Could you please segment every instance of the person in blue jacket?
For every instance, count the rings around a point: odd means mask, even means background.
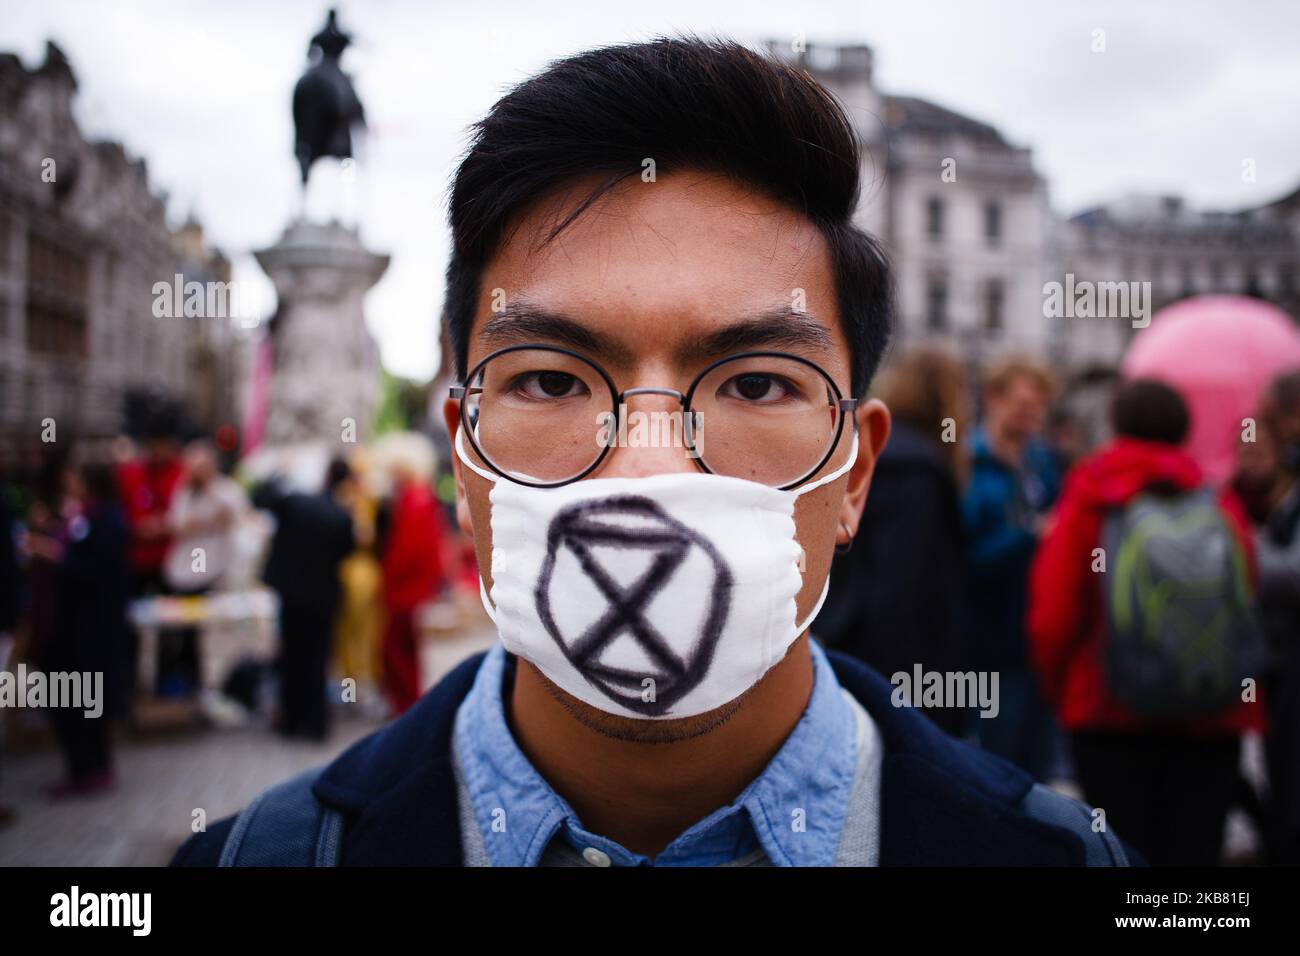
[[[1124,865],[1129,856],[1114,834],[1092,830],[1089,808],[1046,789],[1006,762],[956,741],[897,700],[895,687],[860,663],[823,650],[807,631],[824,595],[832,551],[853,539],[890,420],[883,403],[862,400],[889,338],[890,270],[878,243],[852,223],[860,186],[858,140],[841,106],[804,71],[727,41],[676,37],[593,50],[555,63],[502,98],[479,124],[453,184],[446,317],[460,380],[443,409],[454,440],[458,523],[476,542],[485,604],[502,638],[485,654],[462,663],[398,720],[353,746],[328,766],[281,784],[181,846],[177,865],[699,866]]]
[[[1055,385],[1048,371],[1031,360],[1012,355],[993,364],[986,372],[984,391],[984,417],[971,438],[971,472],[961,508],[968,541],[969,580],[967,621],[969,657],[976,670],[999,674],[1000,707],[996,716],[971,721],[981,745],[1028,771],[1035,779],[1046,781],[1059,771],[1061,743],[1050,708],[1044,701],[1029,663],[1025,618],[1027,612],[1029,569],[1050,509],[1059,492],[1061,477],[1049,450],[1039,439]]]

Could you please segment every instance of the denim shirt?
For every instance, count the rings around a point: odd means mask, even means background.
[[[781,866],[833,866],[855,780],[859,715],[840,686],[822,649],[810,640],[814,674],[813,689],[805,712],[773,759],[730,805],[721,807],[685,830],[653,859],[585,829],[571,806],[548,785],[516,744],[506,721],[502,695],[507,668],[514,665],[499,642],[487,653],[470,692],[457,711],[453,736],[454,757],[461,782],[462,818],[476,823],[488,862],[495,866],[533,866],[544,863],[632,866],[696,866],[766,864]]]

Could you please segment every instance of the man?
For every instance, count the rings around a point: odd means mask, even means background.
[[[1209,494],[1199,467],[1183,447],[1189,427],[1189,410],[1178,392],[1154,379],[1125,382],[1116,395],[1111,413],[1115,438],[1079,463],[1068,478],[1053,521],[1032,566],[1027,626],[1036,673],[1070,740],[1083,793],[1152,865],[1215,865],[1219,859],[1225,820],[1234,796],[1242,733],[1264,728],[1262,704],[1241,701],[1241,676],[1256,677],[1258,664],[1234,661],[1233,647],[1249,649],[1252,627],[1234,627],[1233,607],[1249,621],[1248,532],[1233,510]],[[1115,596],[1129,594],[1150,619],[1125,629]],[[1167,655],[1139,657],[1128,634],[1159,634]],[[1174,696],[1175,687],[1195,688],[1184,696]],[[1239,573],[1231,573],[1233,555],[1240,557]],[[1187,560],[1204,555],[1222,555],[1218,560]],[[1204,678],[1207,673],[1226,675],[1216,682]]]
[[[965,436],[967,390],[963,362],[941,349],[922,346],[895,360],[881,375],[875,393],[891,410],[890,440],[877,462],[869,495],[851,551],[835,559],[827,602],[816,622],[817,635],[827,646],[855,657],[886,677],[921,669],[941,673],[964,671],[968,662],[961,595],[965,593],[966,553],[961,510],[961,490],[968,452],[963,443],[943,440],[949,424],[954,427],[949,437]],[[928,705],[921,711],[947,732],[960,737],[972,717],[970,709],[952,703]]]
[[[164,580],[177,593],[196,593],[217,585],[231,563],[235,529],[247,506],[247,500],[238,483],[220,472],[214,447],[205,438],[187,444],[184,455],[184,478],[175,491],[168,515],[168,527],[174,537],[163,567]]]
[[[173,495],[182,478],[183,472],[175,424],[168,415],[161,415],[149,422],[143,456],[127,460],[119,466],[117,477],[122,505],[130,535],[129,565],[132,573],[131,598],[139,598],[168,593],[168,588],[161,571],[170,544],[167,517]],[[132,628],[129,638],[126,684],[128,697],[134,697],[138,660],[139,636]],[[160,684],[167,670],[161,644],[155,669]],[[159,690],[157,685],[149,691]]]
[[[335,491],[349,479],[350,469],[341,459],[330,462],[323,490],[316,494],[289,491],[275,480],[258,487],[253,494],[253,504],[272,513],[276,526],[263,577],[280,599],[280,648],[277,664],[280,682],[281,704],[277,729],[285,736],[324,740],[328,731],[325,682],[334,619],[341,598],[340,565],[356,546],[350,513],[334,499]]]
[[[1270,723],[1265,745],[1270,784],[1265,838],[1270,863],[1285,865],[1300,865],[1300,369],[1279,376],[1267,389],[1260,405],[1257,441],[1241,443],[1238,471],[1231,486],[1256,525],[1255,538],[1258,559],[1260,614],[1274,656],[1264,698]]]
[[[688,38],[596,50],[558,63],[503,98],[482,123],[454,182],[447,314],[462,382],[444,411],[456,444],[457,519],[476,543],[486,602],[503,642],[456,669],[401,718],[329,766],[270,793],[236,824],[223,820],[179,850],[177,864],[660,865],[1078,864],[1124,860],[1119,842],[1090,830],[1087,809],[1047,792],[1014,768],[953,741],[918,714],[890,706],[892,686],[856,662],[831,658],[808,638],[835,546],[851,540],[890,421],[883,404],[847,398],[864,394],[888,337],[888,268],[876,243],[851,224],[859,183],[857,141],[841,108],[807,75],[732,44]]]
[[[118,481],[131,535],[130,562],[134,576],[133,587],[137,594],[156,593],[166,590],[162,576],[162,566],[170,544],[167,517],[173,495],[183,476],[180,444],[168,424],[158,423],[145,438],[145,455],[125,462],[119,468]]]
[[[999,674],[1000,706],[997,714],[974,721],[980,745],[1026,770],[1039,781],[1048,781],[1058,769],[1059,735],[1030,668],[1024,624],[1030,564],[1059,480],[1046,449],[1038,442],[1055,386],[1047,370],[1027,359],[1013,355],[992,365],[984,378],[984,419],[973,435],[971,477],[963,499],[963,518],[968,538],[970,572],[968,625],[971,662],[976,669]]]
[[[167,516],[167,526],[172,538],[162,569],[163,579],[171,593],[190,595],[203,594],[219,583],[231,562],[236,526],[247,506],[243,491],[236,482],[220,473],[214,447],[205,439],[196,439],[185,446],[183,478],[174,491]],[[200,648],[198,627],[170,629],[161,636],[158,680],[160,692],[175,689],[183,693],[197,693],[201,688]]]
[[[125,655],[129,574],[127,567],[128,533],[118,502],[114,469],[106,463],[88,462],[78,467],[66,467],[62,475],[62,523],[54,535],[36,531],[27,539],[31,556],[53,566],[55,588],[40,597],[54,603],[50,616],[55,624],[51,640],[39,647],[35,656],[38,667],[46,673],[101,673],[103,677],[98,713],[89,714],[83,706],[50,707],[49,716],[65,758],[65,779],[46,790],[52,798],[92,796],[115,789],[110,721],[123,715],[122,659]]]
[[[405,436],[391,446],[393,487],[382,559],[382,586],[385,616],[384,634],[382,643],[383,681],[392,716],[401,715],[417,701],[420,691],[419,646],[417,610],[438,595],[446,580],[443,552],[445,545],[445,518],[431,486],[434,464],[431,444],[421,437]]]

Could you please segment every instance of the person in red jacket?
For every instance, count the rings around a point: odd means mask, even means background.
[[[1213,716],[1178,722],[1155,722],[1135,715],[1116,700],[1108,686],[1104,656],[1108,626],[1102,575],[1094,572],[1094,549],[1099,548],[1106,516],[1153,486],[1181,493],[1203,485],[1200,467],[1180,447],[1189,429],[1189,413],[1181,395],[1162,383],[1143,379],[1126,384],[1117,394],[1111,414],[1116,438],[1080,464],[1068,476],[1051,525],[1032,564],[1027,626],[1032,661],[1044,692],[1070,739],[1079,780],[1088,802],[1105,810],[1107,823],[1156,865],[1212,865],[1218,862],[1225,820],[1236,787],[1241,733],[1263,727],[1263,712],[1257,703],[1237,702]],[[1224,494],[1218,502],[1253,569],[1252,548],[1239,507]]]
[[[164,579],[162,568],[172,541],[167,519],[173,496],[185,473],[179,440],[164,426],[158,426],[146,438],[144,455],[122,463],[117,470],[118,490],[130,537],[129,558],[131,573],[131,597],[136,598],[168,593],[170,589]],[[191,631],[171,631],[160,636],[154,686],[145,692],[155,692],[166,683],[168,672],[177,667],[197,673],[197,636]],[[139,651],[139,634],[132,628],[129,637],[126,683],[127,698],[134,697]],[[165,654],[164,646],[172,650]]]
[[[416,609],[435,596],[442,588],[446,575],[444,558],[445,522],[440,505],[428,481],[409,468],[399,466],[395,470],[395,482],[389,527],[382,560],[384,601],[387,617],[382,646],[385,689],[394,715],[400,715],[418,699],[420,693]]]
[[[184,473],[179,441],[169,433],[148,437],[144,456],[124,463],[118,469],[118,485],[131,536],[130,561],[134,577],[135,593],[154,593],[165,590],[161,570],[171,541],[166,520],[172,497]]]

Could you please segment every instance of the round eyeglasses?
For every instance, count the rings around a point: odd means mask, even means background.
[[[701,370],[684,393],[672,388],[641,387],[618,391],[610,375],[595,362],[572,350],[550,345],[519,345],[502,348],[477,363],[461,385],[451,388],[452,397],[460,400],[461,425],[474,450],[492,471],[508,480],[535,487],[556,487],[579,480],[595,470],[614,447],[679,447],[705,472],[750,480],[781,489],[793,488],[814,476],[829,460],[858,401],[844,397],[831,377],[811,360],[785,353],[761,351],[742,352],[716,361]],[[661,395],[673,398],[678,407],[671,411],[627,410],[627,398],[637,395]]]

